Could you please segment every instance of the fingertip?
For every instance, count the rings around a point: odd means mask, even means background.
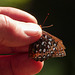
[[[36,74],[40,72],[42,70],[44,63],[44,62],[37,61],[33,60],[35,64],[34,67],[34,72],[33,70],[32,74]]]
[[[27,23],[23,25],[22,28],[24,29],[22,29],[24,32],[26,36],[27,34],[26,38],[27,36],[27,42],[25,42],[27,45],[33,43],[38,40],[41,36],[42,35],[42,31],[41,27],[37,24],[31,23]]]
[[[20,55],[16,55],[12,57],[11,61],[12,65],[12,69],[13,69],[15,75],[25,75],[23,74],[28,75],[32,75],[36,74],[41,71],[41,70],[43,67],[43,62],[38,61],[38,62],[28,57],[28,54],[18,54]]]
[[[26,35],[33,37],[34,36],[40,35],[41,36],[42,35],[42,31],[41,27],[37,24],[31,23],[26,23],[25,29],[23,26],[24,30],[24,33],[25,31]]]

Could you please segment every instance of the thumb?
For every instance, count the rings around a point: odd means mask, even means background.
[[[0,15],[0,45],[2,45],[10,47],[16,47],[21,46],[28,45],[34,42],[40,38],[42,33],[42,31],[40,27],[39,26],[39,25],[32,23],[27,23],[14,20],[9,17],[4,15]]]

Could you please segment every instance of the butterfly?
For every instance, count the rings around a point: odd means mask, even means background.
[[[66,56],[66,53],[64,49],[65,49],[65,46],[63,44],[62,40],[61,40],[58,38],[52,35],[45,31],[42,31],[42,35],[40,39],[34,43],[30,45],[29,52],[29,57],[30,57],[35,60],[38,61],[44,61],[50,58],[57,57],[62,57]]]
[[[50,58],[57,57],[62,57],[66,56],[65,47],[63,44],[62,40],[61,40],[58,38],[54,36],[43,30],[42,31],[42,35],[39,40],[35,42],[29,46],[29,57],[31,57],[33,59],[37,61],[41,61],[41,62],[46,60]],[[45,20],[46,20],[48,16],[47,16]],[[47,27],[49,27],[48,25]],[[48,15],[49,15],[49,14],[48,13]],[[44,20],[44,22],[45,22],[45,21]]]

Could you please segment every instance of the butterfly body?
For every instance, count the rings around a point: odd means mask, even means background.
[[[61,57],[66,56],[66,54],[64,50],[65,48],[65,46],[64,46],[62,41],[56,37],[52,35],[45,31],[42,31],[42,35],[40,39],[34,43],[30,45],[29,52],[29,56],[33,59],[37,61],[44,61],[50,58],[55,57]]]

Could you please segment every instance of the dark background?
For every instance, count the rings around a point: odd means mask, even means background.
[[[65,47],[66,45],[66,50],[67,56],[63,58],[59,58],[49,59],[49,60],[45,62],[45,64],[44,69],[37,75],[41,74],[39,75],[75,75],[75,1],[73,0],[67,1],[69,0],[36,0],[33,5],[30,11],[28,12],[31,12],[37,19],[39,24],[42,24],[47,14],[47,13],[51,13],[50,14],[45,24],[45,25],[49,25],[51,24],[55,25],[53,27],[44,29],[45,30],[49,32],[49,33],[54,35],[58,37],[63,40]]]
[[[66,55],[67,53],[66,57],[60,58],[53,58],[46,61],[45,60],[45,65],[40,73],[36,75],[75,75],[75,0],[27,0],[29,1],[25,0],[20,0],[22,1],[18,0],[11,0],[9,3],[9,0],[6,1],[6,0],[1,1],[3,0],[1,0],[0,4],[1,2],[0,6],[10,6],[14,7],[19,8],[26,11],[30,13],[36,17],[38,21],[39,22],[37,23],[42,25],[43,22],[48,13],[50,13],[50,16],[49,14],[48,18],[45,23],[44,26],[52,24],[54,25],[53,27],[44,29],[46,31],[53,35],[54,35],[62,40],[63,40],[63,42],[66,48]],[[3,1],[7,2],[5,3],[3,3]]]

